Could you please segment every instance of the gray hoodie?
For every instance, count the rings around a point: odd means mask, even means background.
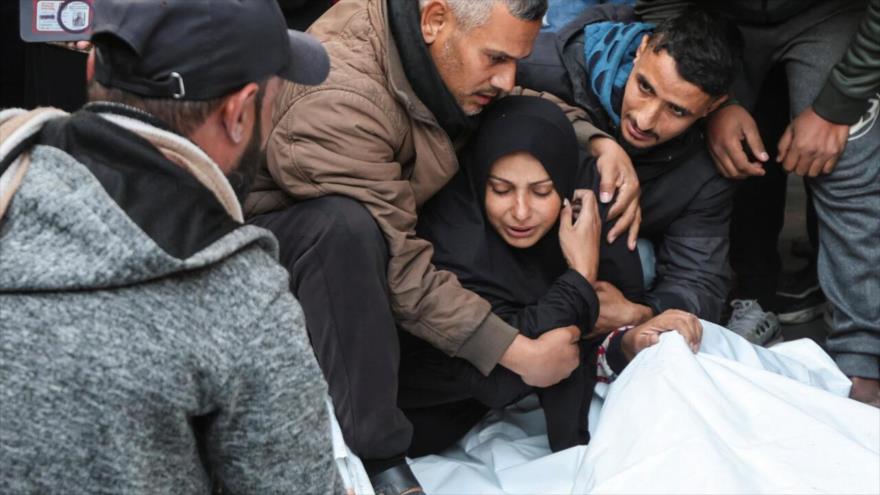
[[[338,474],[333,461],[325,383],[310,347],[300,307],[289,292],[286,272],[277,263],[277,242],[266,230],[242,225],[231,189],[214,164],[192,144],[135,113],[97,107],[66,117],[37,117],[1,115],[0,178],[0,493],[204,493],[220,489],[225,493],[318,493],[338,490]]]

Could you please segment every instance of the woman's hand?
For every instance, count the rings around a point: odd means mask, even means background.
[[[678,331],[684,338],[694,353],[698,352],[702,335],[702,326],[699,320],[695,315],[679,310],[667,310],[659,315],[627,331],[622,338],[622,350],[629,362],[641,351],[659,342],[660,334],[670,331]]]
[[[599,242],[601,234],[601,225],[596,198],[591,190],[577,190],[574,199],[580,203],[580,212],[574,221],[574,208],[569,200],[565,199],[560,215],[559,242],[564,255],[569,267],[578,272],[590,283],[594,283],[597,277],[599,254]]]

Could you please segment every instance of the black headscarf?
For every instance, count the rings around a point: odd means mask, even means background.
[[[558,223],[532,247],[523,250],[508,245],[489,223],[485,210],[485,191],[491,167],[498,159],[516,152],[528,152],[541,162],[562,198],[571,198],[576,185],[580,160],[577,140],[571,124],[557,105],[537,97],[516,96],[504,98],[486,109],[479,127],[460,157],[461,169],[448,185],[422,209],[418,231],[419,235],[433,243],[435,248],[434,265],[455,272],[462,284],[487,299],[498,316],[535,302],[547,292],[554,280],[566,271],[567,267],[558,240]]]

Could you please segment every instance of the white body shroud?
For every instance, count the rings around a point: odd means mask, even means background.
[[[551,454],[546,439],[543,414],[533,397],[487,417],[452,448],[440,455],[414,459],[411,467],[429,494],[458,493],[701,493],[880,493],[880,410],[846,398],[851,383],[815,342],[804,339],[763,349],[716,325],[703,321],[704,333],[700,353],[694,356],[677,333],[664,334],[658,344],[641,352],[612,385],[598,384],[590,414],[591,444]],[[371,493],[364,473],[349,473],[359,493]],[[354,465],[352,455],[337,449],[340,465]]]

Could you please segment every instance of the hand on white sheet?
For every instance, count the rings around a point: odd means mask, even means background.
[[[659,342],[660,334],[670,331],[676,331],[682,335],[694,353],[698,352],[702,336],[702,325],[695,315],[679,310],[668,310],[644,323],[629,330],[624,334],[622,344],[622,351],[630,362],[640,351]]]
[[[580,189],[575,191],[574,204],[566,198],[560,215],[559,242],[565,258],[570,268],[580,273],[590,283],[596,282],[599,258],[599,241],[601,234],[601,223],[595,196],[591,190]]]
[[[527,385],[540,388],[545,388],[553,385],[570,376],[573,371],[578,367],[580,358],[578,343],[581,337],[579,329],[575,326],[568,326],[555,329],[545,333],[535,340],[519,334],[500,360],[500,364],[518,374]]]

